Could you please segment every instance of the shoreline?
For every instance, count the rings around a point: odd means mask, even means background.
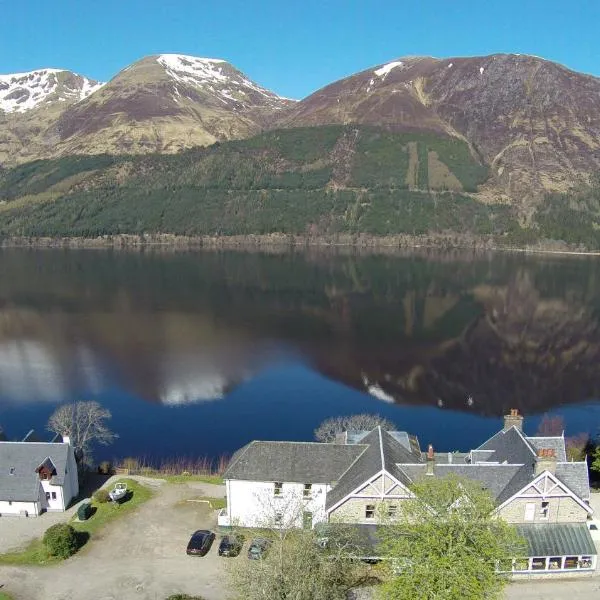
[[[563,242],[543,241],[540,245],[520,247],[499,244],[492,238],[475,238],[458,234],[435,234],[420,236],[402,235],[379,236],[342,234],[334,236],[324,236],[312,237],[282,234],[269,234],[234,236],[182,236],[171,234],[148,234],[144,235],[120,234],[93,238],[77,237],[12,237],[0,239],[0,248],[63,249],[103,249],[137,251],[152,250],[181,251],[216,250],[229,250],[274,252],[328,250],[376,253],[396,253],[400,251],[446,251],[483,253],[498,252],[563,256],[600,256],[600,252],[569,247]]]

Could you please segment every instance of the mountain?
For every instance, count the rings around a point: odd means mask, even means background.
[[[534,207],[528,224],[519,219],[519,206],[506,203],[481,202],[471,191],[486,183],[487,169],[472,156],[468,144],[458,138],[419,133],[392,132],[369,126],[339,125],[268,131],[254,137],[183,151],[176,154],[68,156],[53,160],[35,161],[0,173],[0,242],[2,237],[105,237],[97,243],[113,243],[109,236],[134,233],[136,245],[164,234],[188,236],[243,236],[283,234],[289,243],[296,236],[340,243],[373,243],[372,237],[388,236],[385,244],[460,245],[486,247],[534,245],[541,241],[546,249],[600,249],[600,185],[578,195],[544,198]]]
[[[276,126],[295,127],[356,123],[381,126],[396,131],[423,131],[465,140],[469,144],[473,156],[490,167],[491,177],[484,189],[496,197],[502,195],[514,199],[532,198],[544,192],[565,192],[600,168],[600,79],[572,71],[558,64],[532,56],[513,54],[499,54],[485,57],[437,59],[428,57],[407,57],[369,69],[328,85],[301,101],[277,119]]]
[[[61,153],[139,153],[158,152],[171,153],[194,146],[202,146],[229,139],[247,137],[259,132],[268,113],[279,110],[293,103],[259,86],[224,60],[200,58],[174,54],[163,54],[144,58],[124,69],[97,93],[63,113],[57,123]]]
[[[60,115],[72,105],[83,100],[100,88],[103,84],[66,70],[54,69],[41,69],[35,71],[5,75],[0,75],[0,165],[22,162],[47,155],[58,140],[53,127]]]
[[[260,131],[276,112],[293,104],[292,100],[282,98],[256,84],[226,61],[173,54],[163,54],[145,58],[125,68],[107,83],[103,85],[72,73],[50,69],[21,74],[0,76],[0,165],[9,166],[29,160],[72,154],[175,152],[185,148],[254,135]]]

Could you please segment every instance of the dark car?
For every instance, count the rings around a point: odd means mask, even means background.
[[[238,556],[243,546],[244,538],[239,535],[230,534],[224,536],[221,541],[219,547],[218,552],[219,556],[232,557]]]
[[[207,530],[197,530],[192,536],[187,546],[187,550],[186,551],[188,555],[203,556],[209,551],[216,535],[212,532]]]
[[[271,544],[271,541],[265,538],[254,538],[251,543],[248,550],[248,558],[255,560],[264,558]]]

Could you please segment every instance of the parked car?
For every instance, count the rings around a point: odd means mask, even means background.
[[[220,543],[218,551],[219,556],[232,557],[238,556],[241,551],[243,545],[244,539],[241,535],[237,534],[228,534],[223,537]]]
[[[209,551],[215,538],[215,534],[213,532],[206,530],[198,530],[192,535],[187,547],[186,551],[188,555],[203,556]]]
[[[248,550],[248,558],[254,560],[261,559],[265,557],[271,544],[271,541],[265,538],[254,538],[251,543]]]

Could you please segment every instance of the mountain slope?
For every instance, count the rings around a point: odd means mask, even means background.
[[[300,102],[278,119],[277,126],[292,127],[341,123],[364,123],[404,131],[425,131],[455,136],[468,142],[474,154],[491,167],[489,187],[495,194],[502,193],[512,198],[528,198],[547,191],[564,192],[600,167],[600,79],[571,71],[560,65],[532,56],[503,54],[484,57],[437,59],[426,57],[408,57],[370,69],[328,85]]]
[[[42,69],[31,72],[5,75],[0,75],[0,165],[17,163],[47,155],[52,149],[57,140],[53,127],[60,115],[72,105],[83,100],[100,88],[102,84],[69,71],[56,69]]]
[[[291,102],[257,85],[228,63],[217,59],[206,59],[180,55],[165,54],[145,58],[124,69],[97,93],[61,115],[57,125],[60,153],[119,153],[175,152],[184,148],[253,135],[261,129],[266,113],[288,106]]]
[[[353,241],[357,235],[396,236],[393,244],[465,244],[485,247],[534,245],[543,240],[546,249],[600,249],[600,179],[587,192],[547,197],[534,209],[528,224],[519,219],[519,207],[504,203],[482,203],[470,191],[486,184],[487,168],[474,159],[467,143],[455,137],[431,134],[394,132],[368,126],[351,125],[298,128],[266,132],[252,138],[184,151],[174,155],[110,156],[74,156],[25,164],[0,173],[0,237],[91,237],[130,234],[140,235],[173,234],[190,236],[283,234]]]

